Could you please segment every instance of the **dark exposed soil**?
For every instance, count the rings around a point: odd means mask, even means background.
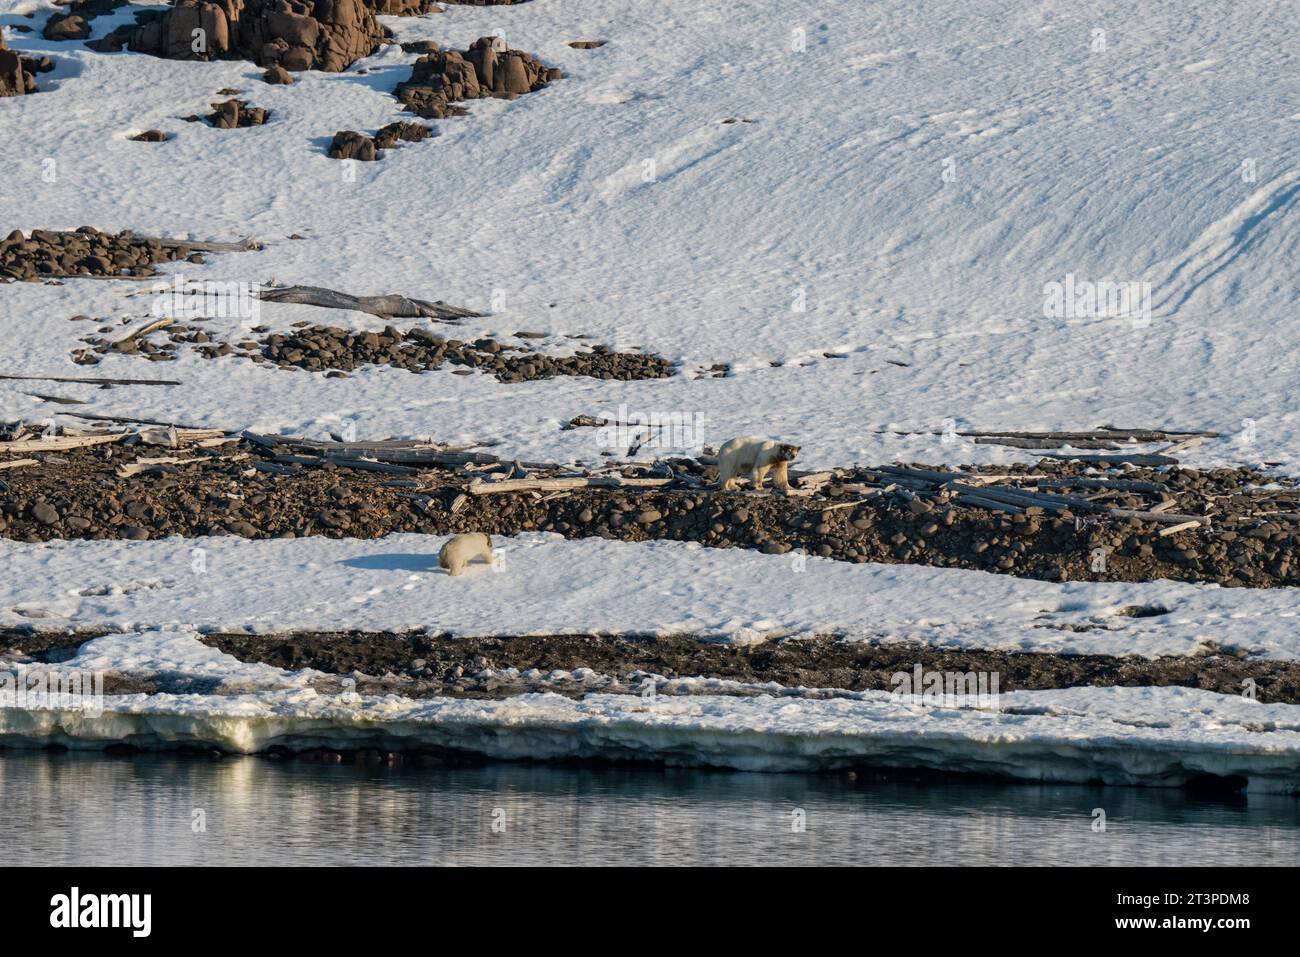
[[[776,682],[787,687],[853,690],[895,690],[894,675],[921,665],[924,671],[998,674],[998,691],[1039,690],[1089,686],[1180,686],[1241,695],[1245,679],[1254,679],[1259,701],[1300,704],[1300,662],[1236,658],[1228,655],[1156,658],[989,651],[960,651],[901,644],[875,645],[826,637],[741,647],[700,641],[690,636],[636,638],[586,635],[557,635],[501,638],[354,632],[265,635],[213,634],[201,637],[204,642],[246,662],[259,662],[286,669],[313,668],[327,673],[408,676],[417,695],[457,694],[457,682],[485,670],[571,671],[582,667],[617,678],[635,692],[639,676],[648,673],[670,678],[705,677],[752,683]],[[530,688],[506,680],[493,689],[474,688],[476,696],[504,697]]]
[[[492,477],[484,470],[469,476],[433,468],[399,477],[275,453],[242,442],[184,452],[182,463],[160,463],[127,478],[116,475],[118,466],[159,452],[144,446],[106,445],[48,455],[40,464],[5,470],[0,481],[0,535],[23,541],[75,538],[149,539],[155,537],[235,534],[251,538],[313,536],[372,538],[395,532],[442,534],[475,531],[504,535],[547,530],[573,539],[593,536],[630,541],[665,539],[783,554],[794,551],[844,561],[922,564],[993,571],[1042,580],[1139,581],[1166,579],[1258,587],[1300,584],[1299,534],[1289,521],[1258,514],[1260,497],[1249,486],[1276,480],[1249,470],[1130,469],[1128,477],[1162,482],[1179,511],[1197,510],[1211,499],[1218,509],[1212,526],[1160,537],[1165,526],[1132,519],[1010,514],[952,503],[904,502],[831,483],[813,498],[691,489],[582,488],[542,497],[528,493],[464,495],[471,477]],[[697,481],[712,482],[717,471],[688,460],[671,460],[672,469]],[[1068,476],[1083,472],[1081,464],[1044,461],[1029,468],[1039,475]],[[844,483],[880,477],[862,468],[846,474]]]
[[[1084,687],[1179,686],[1240,695],[1247,680],[1253,680],[1260,702],[1300,704],[1300,662],[1238,657],[1216,652],[1195,656],[1142,657],[946,649],[903,643],[877,644],[828,636],[741,646],[702,641],[692,636],[616,636],[581,634],[495,637],[458,637],[442,634],[341,631],[264,634],[215,633],[199,636],[201,641],[242,661],[291,670],[310,669],[341,676],[359,675],[357,690],[363,693],[395,692],[412,697],[437,696],[501,698],[540,687],[526,672],[573,672],[583,667],[618,682],[600,689],[636,694],[647,675],[675,678],[704,677],[756,684],[774,682],[784,687],[849,691],[896,690],[895,674],[922,671],[997,674],[999,692]],[[0,656],[47,662],[67,660],[83,642],[99,637],[103,631],[53,632],[0,629]],[[138,691],[152,691],[147,680],[115,675],[115,687]],[[546,689],[579,696],[586,690],[581,682],[551,681]],[[513,667],[522,675],[513,679],[500,674]]]

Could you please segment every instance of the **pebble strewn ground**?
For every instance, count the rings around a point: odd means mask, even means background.
[[[12,231],[0,244],[0,279],[31,281],[57,277],[130,275],[135,276],[156,276],[152,266],[156,263],[187,260],[193,263],[204,263],[203,254],[192,251],[184,245],[164,245],[153,239],[138,238],[128,229],[115,234],[101,232],[93,227],[83,226],[74,231],[63,232],[37,229],[25,235],[19,230]]]
[[[858,483],[881,478],[866,469],[854,470],[813,497],[687,489],[586,488],[543,496],[526,493],[464,495],[471,477],[433,468],[405,478],[343,467],[262,462],[270,453],[241,440],[212,448],[183,451],[184,462],[154,464],[127,478],[116,475],[119,466],[160,452],[148,446],[105,445],[44,456],[44,462],[0,472],[0,535],[25,542],[61,538],[124,539],[233,534],[250,538],[315,536],[374,538],[398,531],[436,535],[477,530],[501,536],[543,530],[574,538],[594,536],[631,541],[666,539],[784,554],[796,551],[840,561],[902,563],[984,570],[1046,580],[1141,581],[1165,579],[1263,587],[1300,584],[1299,533],[1289,518],[1258,514],[1256,485],[1278,481],[1247,469],[1130,471],[1131,478],[1161,481],[1180,512],[1198,510],[1212,500],[1216,509],[1213,526],[1159,536],[1168,525],[1102,516],[1011,514],[933,500],[902,501],[883,494],[864,498]],[[672,460],[673,469],[698,481],[713,481],[717,471],[686,460]],[[1068,475],[1082,472],[1080,464],[1043,462],[1031,467],[1035,474]]]

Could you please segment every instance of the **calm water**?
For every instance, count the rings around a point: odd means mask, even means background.
[[[1063,786],[852,782],[841,777],[504,765],[452,770],[391,769],[275,762],[260,758],[129,757],[11,752],[0,754],[0,837],[10,865],[63,864],[619,864],[1282,864],[1300,864],[1300,799],[1258,795],[1232,802],[1198,799],[1177,791]],[[1105,834],[1091,830],[1094,807],[1108,815]],[[806,828],[793,829],[800,811]]]

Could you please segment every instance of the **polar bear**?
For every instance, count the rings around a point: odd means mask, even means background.
[[[724,491],[732,490],[737,480],[747,473],[754,490],[762,489],[767,471],[773,470],[775,488],[786,490],[790,487],[787,474],[787,464],[794,460],[800,450],[798,446],[752,436],[731,439],[722,446],[718,453],[719,471],[718,488]]]
[[[460,574],[465,566],[478,557],[490,564],[495,562],[496,556],[491,547],[491,541],[488,535],[480,533],[457,534],[446,542],[439,552],[439,565],[454,576]]]

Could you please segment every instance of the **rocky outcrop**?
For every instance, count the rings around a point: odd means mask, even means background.
[[[265,67],[278,66],[288,71],[317,70],[336,72],[375,52],[386,35],[365,0],[180,0],[167,11],[144,11],[136,14],[137,25],[121,27],[89,46],[102,51],[128,49],[170,59],[198,60],[247,59]]]
[[[267,122],[270,114],[268,110],[258,107],[249,107],[246,101],[235,99],[213,104],[214,112],[207,117],[212,126],[219,129],[227,129],[263,125]]]
[[[48,57],[32,58],[23,57],[13,51],[8,49],[2,35],[0,35],[0,97],[18,96],[37,92],[35,77],[36,72],[47,72],[53,68],[53,64]]]
[[[328,152],[329,157],[338,159],[366,161],[374,161],[378,159],[378,151],[374,139],[356,131],[340,131],[335,134]]]
[[[327,154],[332,158],[341,159],[353,159],[363,161],[374,161],[380,159],[379,150],[390,149],[396,146],[400,141],[419,142],[432,134],[432,129],[422,124],[406,122],[397,122],[381,128],[373,138],[355,131],[340,131],[336,133]]]
[[[441,118],[452,115],[464,115],[465,110],[454,105],[462,101],[485,97],[512,98],[544,88],[550,81],[563,77],[560,69],[548,67],[526,52],[510,49],[497,37],[484,37],[477,40],[465,51],[437,51],[423,56],[413,65],[411,76],[393,91],[409,111],[426,118]]]

